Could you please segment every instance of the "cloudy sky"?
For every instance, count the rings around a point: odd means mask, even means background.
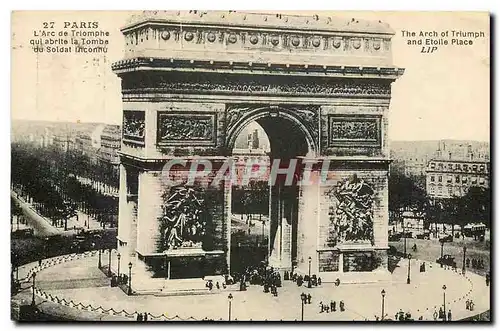
[[[322,16],[339,16],[381,20],[388,23],[397,32],[393,39],[393,57],[395,65],[405,68],[406,72],[393,86],[393,96],[391,101],[389,137],[394,140],[462,139],[489,141],[490,114],[489,79],[490,75],[489,44],[489,16],[484,13],[420,13],[402,12],[396,13],[384,12],[318,12]],[[120,30],[132,12],[117,11],[113,12],[88,12],[70,13],[24,12],[14,13],[12,23],[12,119],[21,119],[121,123],[120,82],[110,69],[110,63],[121,59],[124,42]],[[109,52],[105,55],[96,57],[80,54],[34,54],[28,45],[34,30],[40,29],[44,21],[62,22],[71,20],[82,21],[98,21],[101,29],[111,32]],[[472,46],[446,47],[433,54],[421,54],[419,46],[408,46],[400,30],[425,31],[437,30],[483,31],[488,38],[475,39]]]

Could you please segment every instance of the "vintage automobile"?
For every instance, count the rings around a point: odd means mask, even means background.
[[[416,238],[419,239],[423,239],[430,240],[430,231],[426,230],[426,231],[423,232],[425,233],[420,233],[416,235]]]
[[[446,242],[453,242],[453,237],[452,235],[448,235],[446,236],[445,236],[439,239],[439,242],[443,243]]]
[[[400,240],[402,237],[402,233],[396,233],[389,235],[388,240],[388,241],[392,241],[392,242],[396,241],[400,241]]]
[[[436,263],[453,267],[454,268],[458,267],[455,261],[455,258],[448,254],[446,254],[436,260]]]

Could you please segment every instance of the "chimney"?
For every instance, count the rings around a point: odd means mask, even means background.
[[[467,154],[470,160],[472,161],[473,159],[472,145],[470,143],[467,148]]]

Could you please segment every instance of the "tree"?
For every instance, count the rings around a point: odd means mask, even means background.
[[[400,173],[392,173],[389,177],[389,208],[390,214],[394,217],[396,221],[402,221],[402,214],[404,210],[410,210],[417,214],[423,214],[427,212],[430,206],[428,198],[425,191],[416,183],[414,179],[406,176]]]
[[[490,224],[491,216],[491,195],[490,190],[482,187],[470,187],[466,195],[462,197],[460,203],[463,207],[463,216],[464,220],[468,223],[477,223],[481,222],[485,224],[488,228],[492,225]]]

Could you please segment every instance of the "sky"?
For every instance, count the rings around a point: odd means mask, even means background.
[[[392,40],[393,62],[396,66],[405,68],[405,74],[392,85],[392,97],[389,112],[389,139],[394,140],[426,140],[451,139],[490,141],[490,89],[489,18],[487,13],[377,12],[316,12],[321,16],[339,16],[350,18],[381,20],[389,24],[396,33]],[[12,76],[11,107],[13,119],[31,119],[35,120],[97,122],[120,124],[122,108],[119,79],[111,70],[111,63],[122,59],[124,42],[119,30],[133,13],[124,11],[108,12],[17,12],[12,15]],[[34,54],[30,48],[29,42],[35,30],[41,29],[43,21],[74,21],[99,21],[99,29],[111,32],[109,51],[104,57],[78,54]],[[401,30],[420,31],[444,30],[483,31],[487,38],[475,39],[473,46],[444,47],[432,54],[422,54],[419,46],[408,46]],[[284,14],[298,12],[280,12]]]

